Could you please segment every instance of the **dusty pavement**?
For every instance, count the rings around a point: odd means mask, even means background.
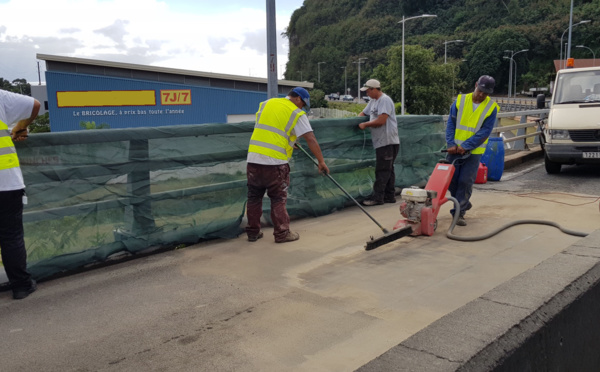
[[[4,371],[352,371],[376,357],[434,321],[564,249],[580,239],[546,226],[536,225],[518,226],[485,241],[466,243],[446,239],[445,233],[450,223],[449,205],[445,204],[439,217],[438,231],[431,237],[407,237],[369,252],[362,247],[370,235],[380,236],[380,229],[356,207],[322,217],[292,221],[292,228],[302,235],[298,242],[274,244],[271,228],[264,229],[266,237],[252,244],[243,237],[209,242],[41,283],[38,291],[23,301],[12,301],[9,292],[0,293],[0,369]],[[576,206],[582,199],[564,195],[547,195],[543,200],[518,195],[517,191],[495,191],[478,188],[472,197],[475,207],[469,214],[469,226],[455,228],[455,234],[479,235],[516,219],[548,219],[572,229],[591,232],[599,226],[598,203]],[[390,229],[399,218],[398,203],[368,208],[379,222]]]

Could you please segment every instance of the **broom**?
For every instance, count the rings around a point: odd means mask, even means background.
[[[390,232],[385,228],[376,220],[361,206],[359,202],[350,195],[329,173],[325,175],[351,200],[380,228],[384,234],[384,235],[378,238],[370,237],[371,239],[365,243],[365,250],[371,250],[411,234],[413,229],[409,226]],[[318,166],[318,162],[308,154],[306,150],[298,144],[296,145],[308,158],[312,160],[314,164]]]

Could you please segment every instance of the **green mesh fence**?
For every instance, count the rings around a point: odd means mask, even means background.
[[[95,130],[31,135],[27,141],[17,144],[29,200],[24,212],[25,235],[30,271],[38,279],[106,260],[112,255],[123,252],[136,253],[149,249],[195,243],[204,239],[237,237],[241,233],[246,199],[246,154],[254,123],[247,122],[236,124],[212,124],[126,129]],[[374,153],[369,132],[359,130],[357,126],[365,117],[338,119],[323,119],[311,121],[332,176],[352,195],[360,200],[370,194],[374,180]],[[399,116],[400,151],[396,163],[396,186],[401,187],[424,183],[441,155],[439,151],[445,144],[442,116]],[[319,175],[316,166],[298,149],[291,160],[291,184],[289,189],[288,210],[292,217],[320,216],[348,206],[348,199],[328,178]],[[265,198],[264,217],[269,218],[269,201]]]

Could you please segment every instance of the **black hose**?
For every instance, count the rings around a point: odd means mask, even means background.
[[[564,233],[575,236],[584,237],[588,235],[587,233],[576,231],[564,228],[555,222],[542,220],[519,220],[508,223],[489,233],[479,236],[458,236],[453,234],[452,232],[457,222],[460,215],[460,203],[453,197],[447,197],[454,203],[455,213],[451,224],[446,234],[449,239],[460,241],[478,241],[487,239],[515,225],[528,224],[535,224],[552,226],[557,228]]]

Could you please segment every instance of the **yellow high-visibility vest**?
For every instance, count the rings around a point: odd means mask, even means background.
[[[483,123],[493,112],[494,108],[499,112],[499,106],[488,97],[473,111],[473,105],[472,94],[463,94],[458,95],[456,104],[458,109],[456,124],[455,136],[454,140],[457,145],[461,145],[478,131],[482,127]],[[471,150],[471,154],[484,154],[488,141],[487,137],[486,140],[477,148]]]
[[[0,120],[0,170],[19,167],[19,162],[18,158],[14,144],[12,140],[10,131],[8,128],[7,124]]]
[[[292,102],[286,98],[273,98],[260,103],[259,110],[256,114],[256,121],[248,151],[268,156],[276,159],[289,161],[293,152],[293,145],[297,137],[291,133],[300,117],[306,113],[300,109]]]

